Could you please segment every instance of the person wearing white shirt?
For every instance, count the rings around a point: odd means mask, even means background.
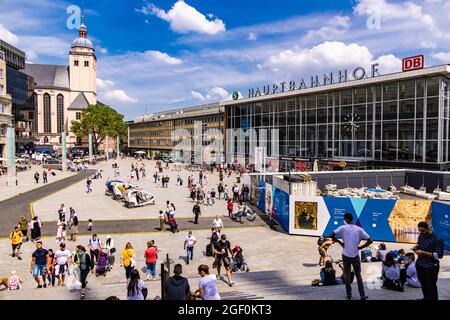
[[[220,216],[216,216],[214,220],[213,221],[213,226],[216,232],[220,234],[222,229],[224,228],[224,226],[222,220],[218,217]]]
[[[215,275],[209,275],[209,266],[203,264],[198,267],[198,272],[201,277],[198,283],[199,289],[195,291],[195,296],[204,300],[221,300],[220,296],[217,289],[217,280]]]
[[[342,257],[345,277],[347,298],[348,300],[352,299],[352,291],[350,279],[351,267],[353,266],[358,285],[359,294],[362,300],[366,300],[367,298],[364,290],[364,286],[361,274],[361,263],[359,255],[359,251],[370,245],[373,242],[368,234],[360,227],[352,224],[353,216],[351,213],[345,213],[344,216],[345,225],[338,227],[329,237],[343,246],[343,250]],[[363,245],[359,245],[362,240],[367,240]],[[343,241],[343,243],[335,237],[340,237]]]
[[[56,263],[55,270],[55,275],[58,279],[58,286],[64,286],[65,274],[67,270],[67,264],[68,260],[71,255],[70,251],[66,249],[66,247],[65,243],[61,243],[60,246],[60,250],[55,251],[55,259]]]
[[[193,258],[194,246],[195,245],[197,241],[195,237],[192,235],[192,231],[189,231],[185,241],[184,244],[184,249],[185,249],[187,253],[186,260],[186,264],[189,264],[189,261],[194,259]]]

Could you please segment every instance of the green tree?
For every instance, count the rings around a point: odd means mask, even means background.
[[[73,120],[71,123],[71,131],[75,134],[77,138],[82,138],[87,137],[89,133],[92,133],[93,147],[93,151],[98,154],[99,146],[105,139],[107,134],[111,137],[122,136],[126,135],[127,131],[127,127],[124,121],[124,116],[118,113],[109,106],[100,104],[90,105],[82,111],[81,116],[81,120]]]

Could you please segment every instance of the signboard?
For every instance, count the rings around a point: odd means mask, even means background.
[[[403,59],[402,62],[402,70],[403,72],[421,69],[425,68],[424,67],[424,56],[422,55],[417,55],[419,56],[408,57]]]
[[[235,91],[235,92],[232,93],[232,98],[233,100],[237,100],[239,97],[239,93]]]
[[[339,164],[340,167],[346,167],[346,162],[345,161],[341,161]]]
[[[259,172],[263,172],[264,164],[265,147],[255,147],[255,153],[254,160],[255,170]]]

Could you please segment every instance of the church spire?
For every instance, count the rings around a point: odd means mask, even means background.
[[[79,37],[82,38],[87,38],[87,30],[86,26],[84,22],[84,13],[81,18],[81,23],[79,31]]]

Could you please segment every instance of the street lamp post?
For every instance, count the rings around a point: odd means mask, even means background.
[[[62,171],[65,172],[67,171],[67,153],[66,136],[66,132],[63,130],[61,133],[62,151]]]
[[[7,170],[8,176],[7,185],[10,186],[17,185],[16,171],[15,158],[15,134],[14,127],[11,123],[7,129],[7,166],[8,164]]]
[[[88,137],[89,156],[89,162],[92,163],[93,153],[93,147],[92,143],[93,145],[92,136],[92,131],[90,131]]]

